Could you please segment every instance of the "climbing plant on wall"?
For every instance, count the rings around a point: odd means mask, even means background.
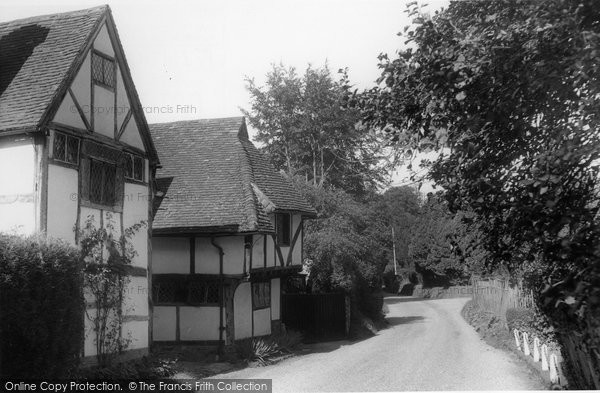
[[[92,324],[96,347],[98,363],[103,366],[109,365],[116,356],[125,350],[131,341],[131,337],[123,335],[124,316],[126,311],[124,302],[127,286],[130,280],[129,275],[129,268],[133,259],[137,254],[131,242],[131,238],[144,226],[145,222],[138,223],[123,230],[121,234],[116,232],[113,217],[109,214],[104,221],[104,225],[97,227],[93,216],[88,217],[82,229],[79,230],[79,240],[84,266],[84,291],[87,303],[86,316]]]

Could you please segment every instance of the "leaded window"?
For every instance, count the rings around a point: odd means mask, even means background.
[[[102,161],[92,159],[90,162],[89,177],[89,193],[90,201],[94,203],[110,206],[114,205],[116,201],[116,166]]]
[[[218,281],[194,281],[189,283],[188,290],[188,302],[194,304],[204,304],[219,303],[219,285]]]
[[[258,282],[252,283],[252,287],[253,305],[254,309],[266,308],[270,307],[270,299],[271,301],[270,292],[270,280],[265,282]]]
[[[198,278],[191,276],[167,276],[155,275],[153,282],[153,299],[155,304],[183,303],[193,305],[213,305],[219,303],[219,281],[202,278]]]
[[[69,136],[61,133],[55,132],[54,134],[53,153],[53,157],[55,160],[64,162],[72,164],[77,164],[79,157],[79,139],[75,137]]]
[[[289,246],[291,243],[291,215],[287,213],[279,213],[275,215],[276,225],[276,231],[277,241],[280,246]]]
[[[125,160],[125,177],[129,179],[140,181],[144,181],[144,159],[141,157],[130,153],[126,153]]]
[[[115,88],[115,63],[113,59],[107,57],[100,54],[96,52],[92,52],[92,75],[93,81],[97,83],[111,88]]]

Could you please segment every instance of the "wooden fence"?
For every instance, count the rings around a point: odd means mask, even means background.
[[[317,294],[282,294],[282,322],[287,326],[303,332],[310,339],[338,339],[345,338],[348,330],[349,306],[346,296],[342,293],[322,293]]]
[[[590,348],[581,334],[569,333],[563,333],[558,336],[562,349],[562,356],[566,361],[566,371],[568,371],[569,385],[570,389],[600,389],[600,352],[595,348]],[[494,279],[481,279],[476,277],[472,279],[473,293],[473,300],[480,308],[492,311],[502,320],[506,323],[506,311],[510,308],[521,308],[536,309],[533,293],[529,290],[524,289],[521,285],[509,285],[508,280]],[[588,333],[596,337],[600,336],[600,328]]]
[[[471,297],[473,290],[472,286],[454,286],[443,288],[445,287],[422,288],[422,285],[416,285],[412,294],[414,297],[431,298],[431,299],[444,298]]]
[[[475,277],[472,281],[473,293],[473,302],[483,309],[492,311],[500,318],[506,322],[506,311],[510,308],[522,308],[535,309],[535,304],[533,294],[530,290],[526,290],[520,285],[511,286],[508,280],[494,279],[483,280]]]

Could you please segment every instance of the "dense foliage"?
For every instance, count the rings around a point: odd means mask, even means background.
[[[318,213],[317,219],[306,221],[304,244],[306,257],[310,260],[310,278],[314,290],[325,292],[335,290],[343,290],[347,292],[369,288],[374,289],[381,287],[381,278],[385,265],[389,259],[391,242],[385,222],[376,218],[380,213],[367,202],[359,202],[342,190],[321,188],[298,181],[297,183],[305,196]]]
[[[0,234],[0,361],[2,378],[47,378],[68,377],[77,367],[83,344],[83,317],[84,313],[82,264],[78,250],[61,241],[38,236],[24,237],[12,235]]]
[[[466,284],[471,275],[483,273],[487,254],[481,246],[481,239],[482,235],[472,213],[460,211],[453,213],[449,211],[446,203],[437,196],[430,195],[420,208],[419,214],[411,231],[411,236],[409,246],[409,256],[417,271],[422,275],[424,286],[432,286],[458,284]]]
[[[550,284],[546,294],[550,306],[566,307],[583,321],[586,314],[600,305],[600,232],[598,226],[598,184],[600,85],[597,80],[600,43],[600,8],[591,1],[560,0],[532,1],[503,0],[499,1],[452,2],[448,9],[429,19],[413,8],[415,27],[406,32],[410,47],[393,60],[381,55],[382,85],[365,93],[361,99],[370,125],[387,130],[397,145],[407,150],[449,147],[431,167],[430,177],[443,187],[451,209],[472,211],[480,224],[483,245],[489,253],[487,260],[491,269],[504,266],[517,275],[526,270],[531,284],[539,290],[544,282]]]
[[[258,87],[252,78],[247,80],[247,88],[252,99],[251,109],[244,112],[251,126],[257,130],[256,140],[263,145],[264,150],[277,169],[284,170],[289,176],[300,176],[320,187],[325,185],[338,187],[354,194],[360,194],[373,189],[382,179],[382,172],[380,156],[380,145],[372,133],[367,132],[359,126],[360,112],[347,106],[346,102],[350,94],[350,84],[345,72],[341,70],[341,78],[335,81],[327,67],[319,68],[308,67],[303,76],[299,76],[293,68],[286,68],[282,66],[273,66],[272,71],[267,74],[265,86]]]
[[[430,177],[444,189],[450,210],[472,211],[478,224],[489,270],[507,269],[513,277],[522,278],[536,291],[541,305],[563,332],[578,331],[591,352],[600,350],[600,337],[596,332],[600,325],[600,226],[598,221],[600,145],[600,84],[598,80],[600,45],[600,8],[594,0],[501,0],[497,1],[458,1],[431,17],[421,14],[413,1],[408,10],[415,24],[404,31],[409,46],[393,59],[381,54],[382,85],[364,93],[359,99],[369,125],[387,132],[392,142],[409,154],[417,150],[439,149],[441,153],[430,169]]]

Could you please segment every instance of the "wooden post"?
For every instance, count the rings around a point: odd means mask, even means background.
[[[393,251],[394,275],[395,273],[395,276],[397,276],[396,258],[395,241],[395,237],[393,224],[391,229],[392,233]]]

